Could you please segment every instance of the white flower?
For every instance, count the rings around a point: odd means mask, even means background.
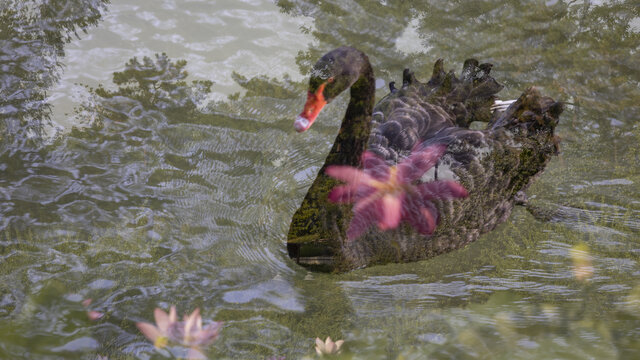
[[[315,349],[319,356],[332,355],[340,353],[340,349],[344,342],[344,340],[340,340],[333,342],[330,337],[327,337],[326,341],[323,342],[320,338],[315,338],[316,345]]]

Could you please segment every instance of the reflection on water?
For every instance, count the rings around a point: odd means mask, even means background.
[[[258,72],[240,71],[222,81],[235,81],[241,92],[224,100],[209,101],[219,80],[201,73],[189,78],[185,72],[195,59],[132,52],[127,39],[153,40],[157,53],[170,53],[176,39],[147,32],[132,34],[117,17],[108,18],[120,2],[78,1],[11,1],[1,4],[0,98],[0,358],[95,358],[96,354],[117,358],[162,358],[135,328],[135,321],[152,322],[154,308],[202,309],[203,318],[226,322],[219,338],[207,351],[209,358],[299,358],[313,353],[314,338],[345,339],[344,356],[364,359],[487,358],[499,353],[510,358],[631,358],[639,349],[636,335],[640,322],[640,190],[639,66],[634,57],[640,42],[636,24],[640,9],[631,2],[477,2],[469,3],[337,1],[278,1],[279,10],[258,1],[220,3],[216,14],[197,12],[202,2],[174,1],[139,3],[137,13],[160,30],[185,19],[171,13],[188,10],[195,20],[180,42],[190,49],[212,43],[201,25],[256,16],[245,9],[249,6],[265,20],[276,16],[304,23],[299,32],[314,37],[295,58],[301,74],[323,52],[341,44],[353,44],[367,52],[380,79],[397,82],[404,67],[410,67],[422,78],[428,78],[433,60],[443,56],[450,65],[471,56],[495,63],[496,77],[507,85],[504,97],[516,96],[524,87],[537,83],[548,94],[571,103],[559,126],[563,152],[529,190],[532,213],[519,208],[505,225],[465,248],[424,262],[375,267],[338,276],[307,273],[288,259],[283,247],[289,222],[329,149],[346,105],[344,96],[328,106],[308,134],[295,134],[290,124],[304,102],[306,86],[299,73],[286,77],[274,58],[252,58]],[[68,124],[84,123],[42,144],[39,135],[52,113],[44,100],[65,70],[66,42],[77,35],[87,41],[104,28],[125,30],[97,55],[118,66],[91,84],[68,118]],[[238,26],[249,34],[261,33],[265,23],[238,20]],[[95,322],[88,321],[82,301],[92,297],[91,310],[106,314]],[[236,51],[223,48],[215,53],[233,69]],[[290,38],[274,36],[266,38],[290,50]],[[401,45],[414,30],[421,46]],[[94,63],[89,58],[84,63],[89,74]],[[197,62],[212,62],[207,55]]]
[[[227,95],[243,90],[232,78],[234,72],[250,77],[265,75],[281,78],[287,73],[299,81],[303,77],[298,74],[295,59],[297,52],[306,48],[312,37],[298,30],[309,21],[304,17],[290,17],[280,13],[275,5],[269,0],[240,1],[236,0],[198,1],[140,0],[112,0],[100,26],[91,30],[87,35],[70,42],[65,49],[65,71],[61,75],[59,82],[49,93],[49,101],[54,107],[52,120],[68,129],[75,124],[69,117],[77,103],[83,101],[89,95],[83,85],[95,87],[102,83],[107,86],[113,72],[121,70],[124,62],[134,56],[146,56],[153,57],[155,53],[167,53],[170,58],[187,60],[187,70],[191,78],[209,80],[216,83],[208,97],[215,99],[226,99]]]
[[[45,101],[47,89],[57,81],[61,65],[60,58],[64,56],[64,45],[81,31],[97,24],[105,7],[106,0],[43,1],[31,1],[7,0],[0,6],[0,43],[2,56],[0,60],[0,92],[2,99],[0,106],[0,133],[2,133],[2,152],[7,151],[8,145],[23,146],[33,138],[41,135],[43,126],[47,124],[50,114],[48,105]]]

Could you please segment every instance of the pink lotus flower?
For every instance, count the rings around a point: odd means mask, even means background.
[[[195,309],[191,315],[185,315],[182,321],[177,321],[176,307],[172,305],[169,314],[158,308],[155,309],[154,314],[157,327],[149,323],[139,322],[135,324],[141,332],[159,348],[165,347],[171,341],[186,346],[191,347],[188,358],[206,358],[197,349],[202,346],[205,346],[213,342],[218,337],[222,322],[214,322],[204,327],[202,325],[202,319],[199,313],[199,308]]]
[[[461,198],[469,195],[463,186],[454,181],[434,181],[418,184],[412,184],[433,166],[446,150],[446,145],[438,144],[415,151],[396,166],[390,166],[371,152],[365,152],[362,159],[364,171],[350,166],[329,166],[326,170],[326,174],[347,184],[334,187],[329,194],[329,201],[336,203],[354,203],[353,209],[354,215],[347,231],[347,239],[352,240],[363,234],[371,225],[376,224],[381,231],[398,227],[401,221],[405,221],[423,235],[432,234],[438,222],[438,210],[431,200]]]

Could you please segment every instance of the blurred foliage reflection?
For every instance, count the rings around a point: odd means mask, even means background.
[[[64,45],[78,35],[78,31],[85,31],[99,22],[109,0],[71,0],[41,1],[7,0],[0,5],[0,134],[0,153],[14,150],[37,140],[42,135],[43,127],[48,124],[50,110],[46,102],[47,91],[57,80],[62,65],[61,60],[64,56]]]

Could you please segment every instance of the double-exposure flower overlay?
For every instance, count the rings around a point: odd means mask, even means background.
[[[432,234],[438,222],[438,210],[432,201],[467,197],[468,193],[463,186],[454,181],[434,181],[423,183],[414,183],[427,171],[434,166],[445,151],[447,146],[442,144],[437,144],[415,150],[405,159],[396,166],[390,166],[382,159],[370,152],[365,152],[362,159],[363,170],[348,166],[340,166],[336,165],[327,167],[325,174],[347,183],[333,188],[329,194],[329,201],[336,203],[354,203],[353,209],[354,215],[347,231],[347,239],[352,240],[360,236],[371,226],[375,224],[381,230],[395,229],[403,220],[421,234],[426,235]]]
[[[184,315],[183,321],[178,321],[175,306],[171,306],[169,314],[158,308],[155,309],[154,314],[156,326],[148,323],[140,322],[135,324],[141,332],[159,348],[167,346],[170,341],[191,348],[187,357],[191,359],[202,359],[206,358],[203,354],[198,351],[200,347],[208,345],[217,339],[220,330],[222,326],[222,322],[213,322],[203,328],[202,321],[198,308],[195,309],[191,315]]]

